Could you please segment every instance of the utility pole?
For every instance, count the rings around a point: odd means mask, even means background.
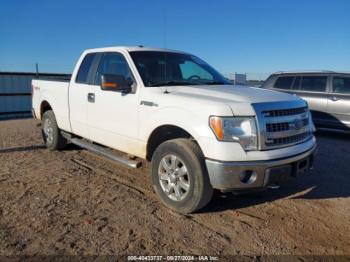
[[[39,68],[38,63],[35,64],[36,70],[36,78],[39,78]]]

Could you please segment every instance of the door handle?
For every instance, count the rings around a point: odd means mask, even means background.
[[[330,100],[335,101],[341,100],[339,98],[335,96],[331,96],[330,99]]]
[[[88,102],[93,103],[95,102],[95,94],[93,93],[88,93],[87,100],[88,98]]]

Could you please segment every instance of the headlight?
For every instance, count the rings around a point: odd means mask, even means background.
[[[211,116],[209,122],[210,126],[218,140],[220,141],[235,142],[239,142],[244,149],[248,151],[253,150],[257,150],[257,130],[254,117],[221,117]]]

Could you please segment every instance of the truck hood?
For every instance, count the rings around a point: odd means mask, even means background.
[[[218,104],[222,104],[229,107],[234,115],[255,115],[255,111],[251,105],[255,103],[276,102],[282,102],[300,100],[298,97],[284,93],[274,91],[265,89],[252,87],[233,85],[198,85],[194,86],[174,86],[166,87],[166,89],[170,94],[170,96],[181,98],[181,101],[185,100],[189,102],[191,101],[208,105],[212,103]]]
[[[174,95],[185,96],[189,96],[204,99],[210,99],[221,100],[225,103],[229,101],[234,102],[245,102],[250,104],[255,103],[271,102],[284,101],[292,101],[298,99],[300,99],[295,96],[284,93],[266,89],[252,87],[233,85],[200,85],[196,86],[179,86],[167,87],[167,91]]]

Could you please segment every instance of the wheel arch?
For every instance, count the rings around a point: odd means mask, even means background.
[[[181,138],[187,138],[195,142],[201,150],[201,149],[195,138],[190,132],[183,128],[176,125],[169,124],[165,124],[160,126],[159,126],[152,131],[148,138],[147,143],[146,154],[146,158],[149,162],[151,160],[154,152],[158,146],[164,142],[172,139]]]
[[[40,118],[41,120],[43,115],[46,111],[50,110],[53,110],[51,105],[47,100],[43,100],[40,105]]]

